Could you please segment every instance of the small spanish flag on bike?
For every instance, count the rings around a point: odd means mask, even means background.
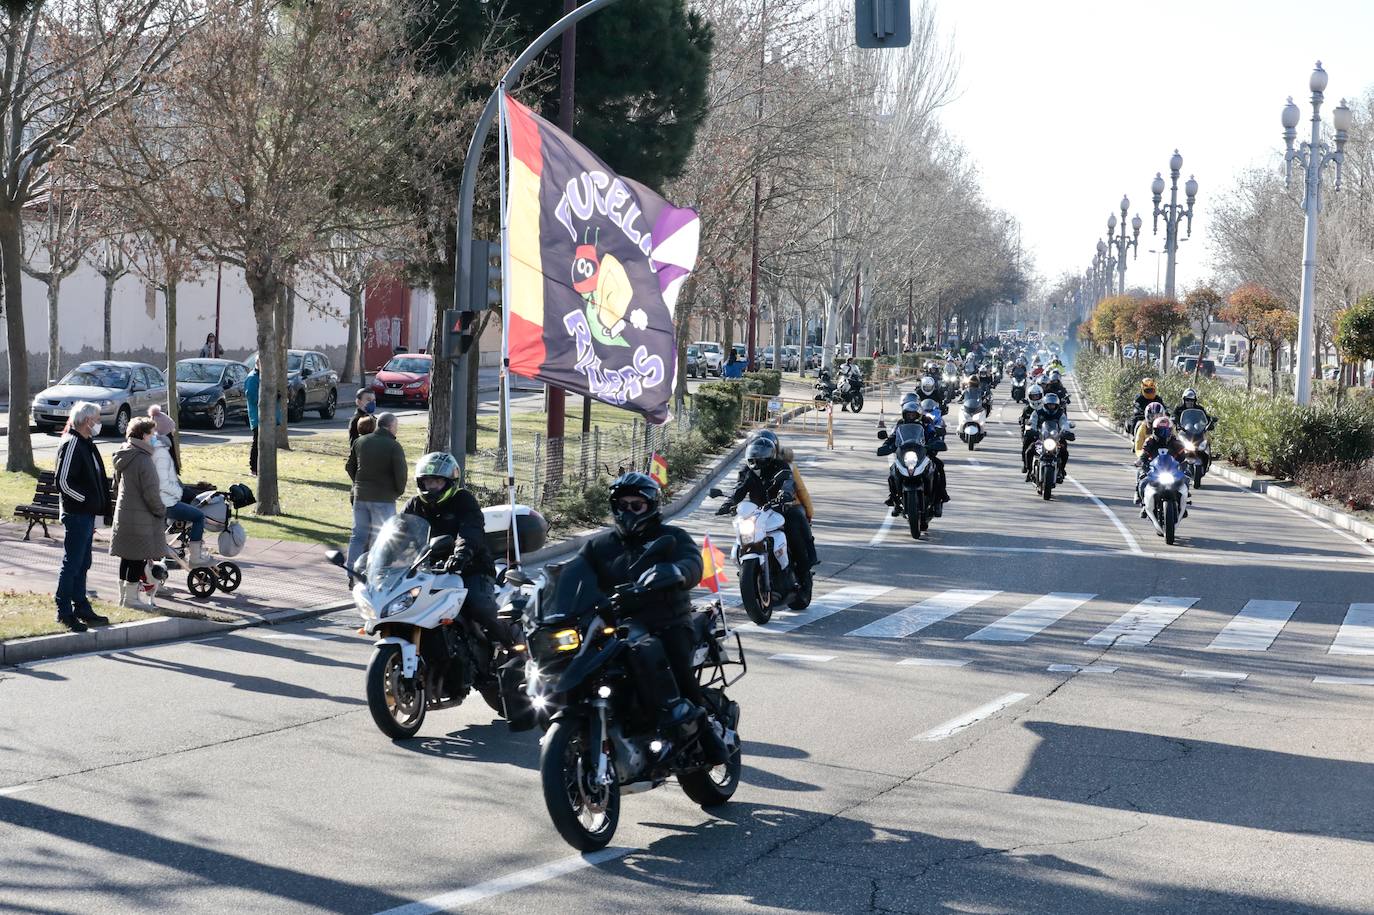
[[[704,587],[714,593],[719,593],[721,584],[728,581],[724,571],[725,557],[722,551],[717,548],[712,544],[709,534],[704,537],[702,549],[703,576],[699,586]]]
[[[658,453],[654,453],[651,460],[650,475],[660,486],[666,488],[668,481],[668,465],[666,459]]]

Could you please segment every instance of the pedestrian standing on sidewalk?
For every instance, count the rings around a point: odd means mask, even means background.
[[[360,387],[355,396],[356,411],[354,415],[350,420],[348,428],[350,448],[363,433],[359,431],[359,424],[361,420],[372,417],[376,410],[376,398],[374,393],[366,387]]]
[[[56,455],[55,482],[59,491],[59,519],[64,527],[63,555],[55,595],[57,622],[73,632],[84,632],[90,625],[108,625],[109,619],[94,612],[87,593],[87,576],[92,560],[93,537],[96,520],[110,515],[108,479],[103,460],[92,438],[101,431],[99,405],[82,400],[73,406]]]
[[[140,584],[149,561],[164,558],[166,554],[165,527],[165,509],[161,494],[158,472],[153,457],[154,446],[150,439],[155,435],[156,425],[152,418],[140,417],[129,423],[126,443],[113,456],[116,501],[110,553],[120,558],[120,606],[150,609],[155,607],[151,591],[141,593]]]
[[[186,493],[179,477],[179,460],[174,438],[176,428],[172,419],[156,404],[148,411],[155,424],[155,435],[151,437],[153,459],[157,470],[161,499],[167,519],[189,523],[189,554],[183,564],[188,567],[213,565],[205,554],[203,542],[205,515],[199,508],[183,499]]]
[[[204,344],[200,351],[200,358],[211,358],[218,359],[223,357],[224,350],[218,343],[215,333],[208,333]]]
[[[251,441],[249,461],[250,474],[256,476],[258,472],[259,418],[259,407],[260,373],[258,363],[255,361],[244,383],[248,424],[251,431]]]
[[[352,447],[345,469],[353,482],[353,528],[348,547],[347,565],[351,569],[358,556],[370,549],[376,534],[382,524],[396,513],[395,502],[407,489],[408,469],[403,449],[396,438],[397,418],[393,413],[386,412],[376,415],[377,431],[359,437]]]

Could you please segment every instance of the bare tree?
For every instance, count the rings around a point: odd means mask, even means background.
[[[94,241],[87,213],[90,205],[89,194],[73,184],[67,175],[54,177],[47,195],[32,204],[43,211],[43,217],[36,232],[24,232],[22,270],[46,286],[48,311],[48,353],[47,376],[51,380],[61,377],[60,290],[63,280],[77,269]]]
[[[112,327],[113,297],[115,285],[120,279],[129,274],[132,268],[125,247],[126,241],[120,237],[108,237],[100,240],[94,267],[104,281],[103,306],[103,358],[107,359],[111,358],[112,348]]]

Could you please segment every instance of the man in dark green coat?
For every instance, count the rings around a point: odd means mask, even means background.
[[[405,493],[408,478],[406,458],[402,447],[396,438],[397,416],[385,411],[377,416],[378,427],[375,432],[360,436],[353,444],[345,469],[353,482],[353,528],[348,547],[347,563],[350,570],[358,556],[371,548],[375,535],[385,521],[396,514],[395,502]]]

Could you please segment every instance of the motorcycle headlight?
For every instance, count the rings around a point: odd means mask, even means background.
[[[1189,452],[1195,452],[1199,449],[1197,443],[1190,441],[1185,440],[1183,443],[1185,450]]]
[[[1178,480],[1177,476],[1171,472],[1166,471],[1160,473],[1157,478],[1160,483],[1166,486],[1171,486]]]
[[[741,540],[747,542],[752,542],[756,539],[757,525],[755,518],[747,518],[739,521],[739,532]]]
[[[402,613],[410,608],[418,597],[421,591],[420,587],[415,587],[392,599],[383,609],[380,617],[384,618]]]
[[[904,456],[904,463],[909,470],[914,470],[918,463],[916,455],[911,452],[907,452]]]
[[[1052,451],[1057,448],[1058,444],[1054,439],[1046,439],[1043,444],[1043,447],[1048,451]]]

